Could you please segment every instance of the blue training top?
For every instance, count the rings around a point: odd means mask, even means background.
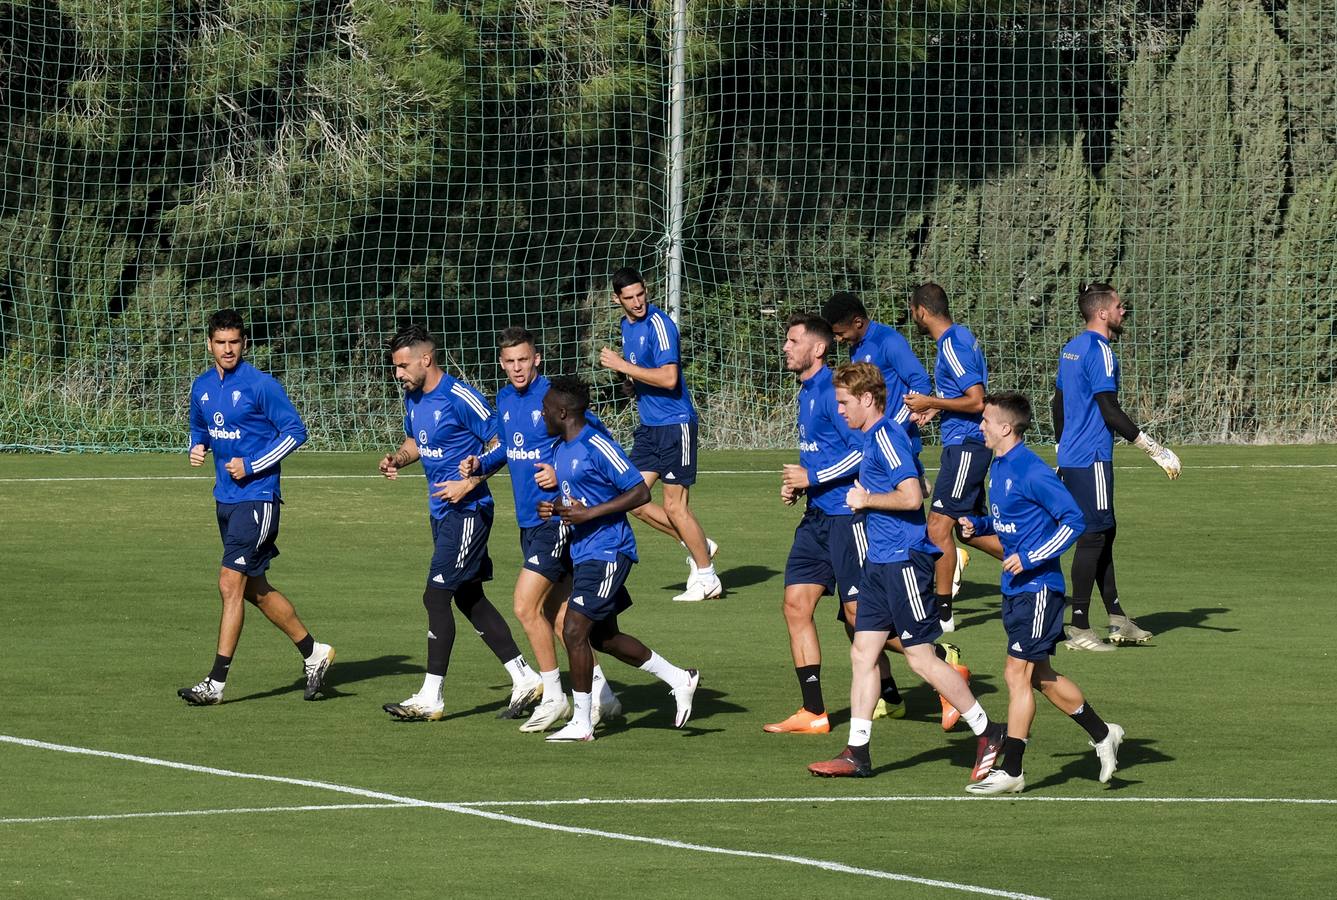
[[[1106,423],[1094,398],[1097,393],[1118,392],[1120,368],[1109,341],[1100,334],[1088,330],[1070,340],[1061,352],[1055,386],[1063,392],[1063,429],[1058,451],[1058,466],[1076,468],[1087,467],[1097,461],[1112,461],[1113,431]]]
[[[914,353],[908,341],[898,330],[879,322],[871,322],[859,344],[851,346],[851,360],[855,362],[871,362],[881,370],[886,386],[887,394],[886,407],[890,416],[906,430],[911,439],[913,451],[916,457],[922,448],[919,429],[909,418],[910,412],[903,402],[904,395],[911,391],[923,394],[932,393],[932,387],[927,371]]]
[[[934,374],[937,396],[946,399],[960,399],[971,386],[980,385],[987,392],[987,365],[978,340],[969,329],[955,322],[938,339]],[[969,441],[984,443],[980,425],[982,413],[965,413],[943,410],[939,416],[942,446],[953,446]]]
[[[634,379],[632,381],[637,400],[638,412],[641,423],[647,425],[664,425],[695,421],[697,417],[686,383],[681,360],[678,329],[669,316],[653,304],[647,304],[646,315],[636,322],[624,316],[621,323],[623,357],[634,365],[647,368],[657,368],[670,364],[678,364],[679,376],[675,387],[666,389],[649,385]]]
[[[194,380],[191,387],[190,420],[192,446],[201,445],[213,452],[216,477],[214,496],[219,503],[280,500],[280,461],[303,444],[309,436],[300,417],[277,379],[243,361],[232,370],[220,376],[216,367],[212,367]],[[230,460],[240,457],[245,462],[246,477],[238,483],[224,468]]]
[[[477,390],[444,372],[438,385],[430,391],[417,390],[405,394],[404,431],[416,442],[427,481],[430,515],[437,520],[443,518],[449,508],[472,509],[493,503],[486,481],[480,484],[456,504],[432,496],[437,482],[460,480],[459,467],[462,460],[471,455],[482,455],[484,448],[498,434],[497,415]]]
[[[869,493],[891,493],[903,480],[920,478],[920,468],[912,450],[909,437],[893,418],[886,416],[864,434],[863,459],[859,472],[859,482]],[[911,549],[937,556],[942,553],[928,538],[923,506],[911,510],[895,511],[868,509],[865,516],[865,531],[868,543],[867,560],[874,563],[888,563],[908,560]]]
[[[862,456],[863,434],[850,428],[837,411],[832,370],[824,365],[816,374],[801,383],[797,398],[797,424],[799,436],[799,462],[807,470],[810,484],[807,490],[808,505],[830,515],[849,515],[853,513],[845,502],[845,496],[857,475]]]
[[[559,440],[554,447],[555,466],[561,493],[566,501],[577,500],[586,507],[593,507],[612,499],[643,483],[642,477],[620,446],[612,438],[587,424],[572,441]],[[637,560],[635,538],[624,513],[617,513],[573,526],[571,541],[572,561],[577,564],[591,560],[614,561],[618,553]]]

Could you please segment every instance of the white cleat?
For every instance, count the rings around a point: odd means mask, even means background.
[[[564,693],[551,698],[545,697],[525,723],[520,726],[519,730],[526,733],[543,732],[559,721],[569,716],[571,708],[568,700]]]
[[[694,695],[700,683],[700,672],[695,669],[687,669],[688,681],[683,687],[675,689],[671,692],[676,702],[675,728],[682,728],[690,718]]]
[[[1078,629],[1072,626],[1066,626],[1065,631],[1067,638],[1063,644],[1068,648],[1074,650],[1084,650],[1096,652],[1111,652],[1116,649],[1114,645],[1105,643],[1093,629]]]
[[[601,696],[592,704],[591,715],[591,722],[592,728],[597,728],[601,724],[623,716],[623,707],[617,696],[609,690],[607,696]]]
[[[957,549],[956,561],[953,573],[951,595],[954,599],[959,592],[962,578],[963,570],[970,564],[970,556],[967,550],[959,546]]]
[[[1109,615],[1108,639],[1113,643],[1143,643],[1153,637],[1152,633],[1138,626],[1136,622],[1127,616],[1115,615]]]
[[[319,697],[330,667],[335,659],[335,650],[331,645],[316,642],[311,656],[304,663],[304,700],[310,701],[315,700]]]
[[[440,697],[436,698],[424,697],[416,694],[399,703],[389,703],[383,705],[383,710],[394,718],[406,721],[438,721],[443,718],[444,710],[444,703]]]
[[[592,729],[586,730],[585,726],[573,720],[560,730],[547,736],[545,740],[552,743],[571,742],[590,742],[595,739]]]
[[[1020,793],[1025,787],[1024,773],[1013,777],[1001,768],[993,768],[984,779],[967,785],[967,792],[979,795],[994,795],[1006,793]]]
[[[1108,733],[1105,739],[1099,742],[1089,742],[1096,752],[1101,765],[1098,781],[1103,784],[1108,783],[1118,767],[1117,762],[1117,753],[1125,734],[1124,728],[1113,723],[1108,723]]]
[[[179,689],[176,694],[190,705],[199,706],[220,704],[222,700],[224,685],[213,681],[207,677],[193,687]]]
[[[531,676],[514,685],[507,707],[500,712],[497,717],[507,719],[517,719],[523,717],[529,709],[540,701],[543,695],[543,685],[542,678],[536,673],[531,673]]]
[[[703,575],[698,571],[688,582],[684,591],[671,599],[676,602],[695,602],[722,597],[723,589],[720,580],[716,574]]]

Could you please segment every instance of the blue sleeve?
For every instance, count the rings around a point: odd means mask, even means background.
[[[599,471],[621,494],[645,482],[640,473],[617,444],[610,440],[599,440],[591,443],[590,457],[595,463]]]
[[[1038,546],[1023,548],[1019,552],[1028,568],[1062,555],[1085,530],[1084,517],[1079,506],[1055,473],[1042,463],[1027,473],[1026,483],[1030,498],[1058,522],[1057,526],[1042,538]]]
[[[586,423],[600,433],[611,438],[613,436],[607,427],[592,409],[587,409],[585,415]]]
[[[499,436],[499,422],[495,409],[477,392],[461,381],[451,387],[451,403],[461,424],[485,446]]]
[[[973,527],[976,535],[984,536],[988,535],[992,535],[996,533],[992,516],[970,516],[966,517]]]
[[[200,407],[199,400],[192,389],[190,399],[190,417],[191,447],[202,445],[207,449],[210,445],[210,437],[207,430],[207,421],[203,411]]]
[[[680,363],[679,333],[677,327],[668,316],[656,311],[649,318],[650,336],[648,343],[651,358],[647,361],[647,368],[657,368],[667,365],[675,365]]]
[[[875,442],[880,457],[889,474],[889,482],[893,492],[904,481],[912,478],[918,481],[919,475],[913,450],[903,430],[899,429],[893,430],[884,426],[879,426],[875,434]]]
[[[498,443],[480,456],[480,470],[482,475],[490,475],[497,471],[506,464],[508,460],[505,451],[505,447],[502,443]]]
[[[953,373],[957,387],[963,395],[968,388],[977,384],[983,385],[986,379],[985,374],[982,370],[982,356],[973,349],[955,341],[952,336],[948,334],[945,344],[950,345],[951,355],[963,370],[961,374]]]
[[[1112,349],[1105,343],[1093,340],[1082,360],[1083,371],[1090,386],[1091,395],[1104,392],[1118,392],[1117,376],[1117,365]]]
[[[244,461],[246,472],[252,474],[275,466],[285,457],[293,452],[306,442],[308,436],[307,431],[299,415],[283,389],[274,378],[266,378],[260,382],[258,394],[259,405],[279,433],[276,441],[255,457]]]
[[[909,390],[921,394],[932,394],[933,390],[931,381],[927,371],[907,341],[898,341],[892,349],[891,362],[900,377],[906,384]]]

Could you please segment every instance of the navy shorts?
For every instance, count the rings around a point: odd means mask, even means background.
[[[967,442],[963,444],[943,447],[940,466],[931,499],[930,510],[954,518],[983,515],[986,508],[986,480],[993,455],[982,443]]]
[[[1008,643],[1008,655],[1022,660],[1033,661],[1043,660],[1054,654],[1058,641],[1063,637],[1063,622],[1066,603],[1064,593],[1043,587],[1039,592],[1031,592],[1003,596],[1003,621]]]
[[[495,508],[488,503],[471,510],[448,508],[442,519],[432,518],[431,523],[434,541],[434,549],[428,576],[428,587],[456,591],[460,585],[475,581],[490,581],[493,573],[487,545]]]
[[[1112,461],[1096,461],[1090,466],[1079,468],[1062,467],[1058,470],[1061,479],[1083,512],[1087,533],[1093,533],[1105,531],[1115,527],[1114,494],[1114,478]]]
[[[695,482],[697,465],[697,440],[698,422],[693,421],[663,425],[639,425],[634,432],[633,447],[629,457],[639,472],[652,472],[658,474],[664,483],[688,486]]]
[[[630,558],[619,553],[614,561],[588,560],[574,565],[573,583],[568,603],[568,613],[577,612],[598,623],[615,617],[633,604],[624,584],[634,563]]]
[[[562,524],[556,516],[539,525],[520,529],[520,543],[523,560],[523,568],[536,573],[554,583],[559,582],[571,573],[573,569],[569,545],[570,527]]]
[[[796,528],[793,543],[786,563],[784,585],[813,584],[823,586],[823,595],[835,593],[842,603],[858,601],[867,544],[864,534],[864,521],[852,515],[830,515],[809,505]]]
[[[866,563],[855,627],[856,631],[881,631],[899,637],[904,646],[932,643],[942,636],[942,630],[933,590],[936,556],[912,549],[907,560],[889,563]]]
[[[230,504],[216,503],[216,514],[223,545],[222,567],[237,571],[249,576],[260,576],[267,570],[272,559],[280,554],[276,542],[278,532],[281,501],[276,499],[272,501],[248,501]]]

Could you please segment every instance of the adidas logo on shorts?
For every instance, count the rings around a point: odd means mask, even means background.
[[[1014,642],[1009,649],[1018,652],[1024,651],[1019,642]]]
[[[539,565],[539,560],[537,555],[534,555],[528,558],[527,562],[532,565]]]
[[[244,556],[234,559],[234,564],[242,565],[246,565],[246,560]]]

